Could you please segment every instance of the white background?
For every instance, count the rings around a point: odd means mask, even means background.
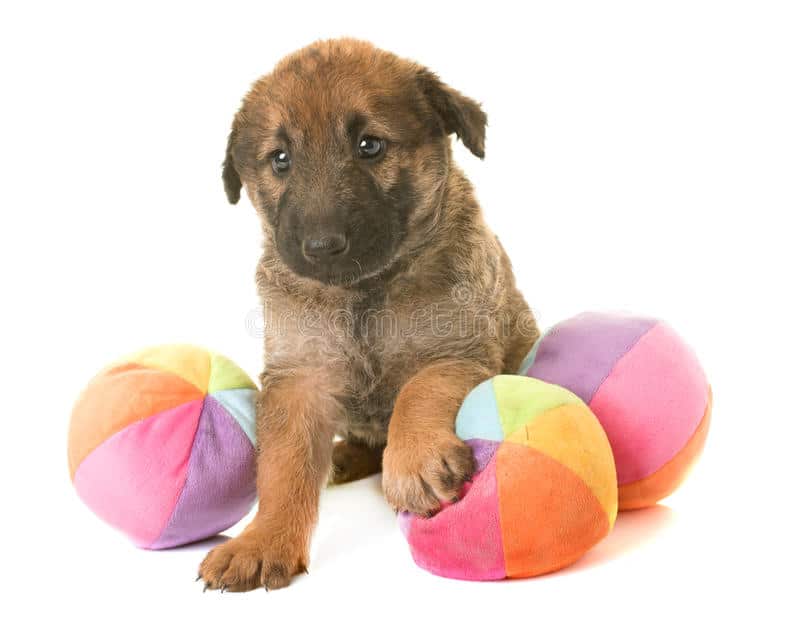
[[[245,4],[109,3],[5,3],[0,13],[0,114],[3,413],[1,607],[22,616],[46,609],[68,616],[311,616],[456,616],[491,613],[495,616],[691,616],[694,611],[751,611],[797,616],[798,330],[798,208],[800,204],[800,22],[795,2],[729,2],[444,3],[275,1]],[[68,479],[64,441],[72,401],[90,376],[108,360],[144,345],[174,340],[198,343],[227,353],[255,376],[260,369],[261,343],[247,325],[257,304],[252,277],[260,243],[255,214],[246,200],[234,207],[226,203],[219,174],[229,122],[248,85],[283,55],[319,37],[359,36],[430,66],[446,81],[484,103],[490,119],[485,162],[456,145],[456,155],[475,184],[487,218],[511,255],[521,287],[544,327],[584,309],[623,309],[666,317],[693,344],[704,363],[715,390],[715,412],[706,453],[685,486],[660,508],[621,516],[614,533],[573,568],[544,578],[506,583],[465,583],[437,578],[415,567],[374,478],[325,493],[309,574],[281,592],[203,595],[193,579],[207,544],[171,552],[141,552],[99,521],[78,501]]]

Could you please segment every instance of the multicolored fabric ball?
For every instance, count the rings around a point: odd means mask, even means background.
[[[238,366],[225,357],[194,346],[172,345],[148,348],[108,366],[90,381],[73,408],[68,441],[69,472],[80,498],[103,520],[126,533],[139,547],[154,549],[173,547],[211,536],[237,523],[255,503],[255,406],[256,386]]]
[[[617,514],[616,476],[611,448],[600,424],[582,400],[564,388],[526,377],[501,375],[481,383],[464,400],[456,421],[456,434],[473,448],[477,471],[460,501],[446,506],[431,518],[421,518],[405,513],[400,515],[400,524],[417,565],[444,577],[472,580],[491,580],[528,577],[554,571],[574,562],[610,532]]]
[[[711,406],[711,389],[696,355],[667,323],[656,319],[603,313],[584,313],[556,325],[541,337],[523,363],[520,374],[558,384],[572,391],[588,404],[605,429],[613,450],[617,468],[620,511],[650,506],[672,493],[680,484],[703,449],[709,426]]]

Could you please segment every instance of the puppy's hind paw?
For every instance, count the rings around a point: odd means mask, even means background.
[[[331,472],[328,481],[329,485],[337,485],[365,478],[381,471],[382,454],[383,450],[381,447],[371,447],[363,443],[347,440],[334,443]]]

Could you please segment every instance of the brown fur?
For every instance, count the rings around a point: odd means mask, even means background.
[[[478,104],[445,85],[429,70],[356,40],[318,42],[288,57],[251,88],[234,120],[223,175],[229,199],[236,202],[242,185],[261,216],[265,245],[256,280],[265,308],[265,363],[259,407],[258,514],[243,534],[210,552],[199,572],[209,587],[243,591],[257,586],[282,587],[308,565],[308,544],[316,518],[319,493],[331,470],[334,433],[347,441],[336,446],[334,481],[358,477],[378,470],[377,454],[383,449],[383,487],[393,508],[428,514],[443,501],[457,500],[460,487],[473,471],[471,452],[454,434],[454,417],[468,390],[493,374],[515,371],[538,334],[532,315],[517,288],[506,253],[485,224],[469,183],[453,162],[448,135],[454,132],[475,155],[483,157],[485,117]],[[344,204],[364,226],[377,224],[373,235],[383,234],[381,220],[365,220],[378,203],[361,204],[355,197],[366,174],[389,219],[397,208],[406,210],[379,247],[366,246],[364,265],[343,261],[340,269],[300,274],[287,258],[282,217],[291,209],[301,212],[306,229],[342,225]],[[351,162],[344,145],[351,118],[364,124],[361,130],[386,139],[386,153],[377,163]],[[262,163],[269,153],[290,142],[299,162],[287,180]]]
[[[364,478],[374,474],[381,470],[383,451],[382,446],[376,447],[359,441],[347,440],[340,440],[335,443],[333,448],[331,472],[329,479],[329,484],[334,485],[346,483]]]

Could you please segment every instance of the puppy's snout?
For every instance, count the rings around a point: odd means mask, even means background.
[[[305,257],[312,262],[328,259],[344,253],[347,249],[348,244],[347,239],[344,234],[332,233],[333,234],[316,235],[305,238],[302,245],[302,250]]]

